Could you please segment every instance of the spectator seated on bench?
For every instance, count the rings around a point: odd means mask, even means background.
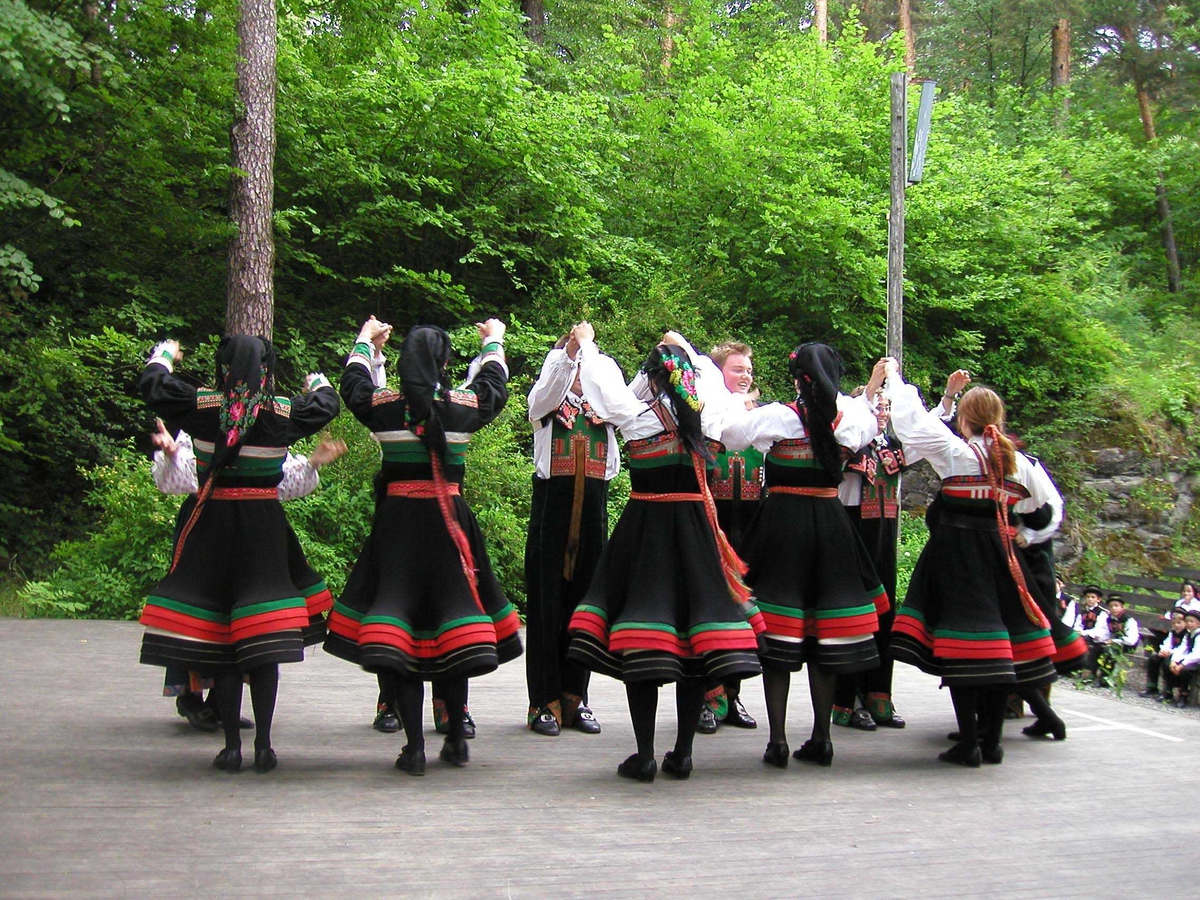
[[[1138,693],[1140,697],[1154,697],[1160,695],[1159,686],[1160,674],[1169,662],[1175,650],[1186,637],[1185,607],[1177,605],[1171,612],[1171,625],[1169,633],[1147,659],[1147,671],[1146,688]],[[1164,702],[1172,700],[1170,689],[1161,694]]]
[[[1075,630],[1079,632],[1090,649],[1094,646],[1108,641],[1110,637],[1107,621],[1109,616],[1102,603],[1103,593],[1099,587],[1088,585],[1083,592],[1083,604],[1074,623]],[[1095,661],[1089,652],[1087,674],[1093,674]]]
[[[1185,614],[1186,633],[1180,643],[1174,650],[1169,662],[1162,668],[1162,677],[1164,689],[1170,692],[1171,699],[1175,706],[1182,708],[1186,706],[1191,686],[1200,667],[1200,608],[1189,608]]]
[[[1097,686],[1107,686],[1107,675],[1123,662],[1122,657],[1133,652],[1140,640],[1140,631],[1138,623],[1125,609],[1123,596],[1118,593],[1111,593],[1107,602],[1106,637],[1097,632],[1095,639],[1088,641],[1090,649],[1086,667],[1093,672]]]

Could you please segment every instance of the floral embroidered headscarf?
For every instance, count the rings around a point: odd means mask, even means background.
[[[236,460],[247,435],[257,421],[264,408],[269,409],[273,399],[275,353],[269,341],[257,337],[238,335],[222,339],[216,353],[216,385],[222,396],[219,418],[220,435],[216,443],[212,468],[217,469]]]

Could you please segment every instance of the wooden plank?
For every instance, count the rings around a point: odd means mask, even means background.
[[[519,661],[472,683],[471,706],[480,728],[468,767],[455,769],[435,761],[438,738],[429,729],[430,764],[426,778],[410,778],[391,767],[404,738],[371,730],[376,688],[373,677],[317,650],[301,665],[283,666],[274,740],[281,766],[269,775],[225,775],[210,768],[221,738],[192,731],[161,695],[161,670],[136,664],[141,629],[130,623],[0,620],[0,737],[6,756],[0,771],[0,896],[14,897],[428,896],[432,897],[867,896],[1083,898],[1174,894],[1192,877],[1200,820],[1184,816],[1166,831],[1154,816],[1127,816],[1121,824],[1121,852],[1155,860],[1155,866],[1099,867],[1066,836],[1085,823],[1111,820],[1112,796],[1094,789],[1096,759],[1137,760],[1138,779],[1165,784],[1193,765],[1200,742],[1200,711],[1142,708],[1060,682],[1052,697],[1070,732],[1066,743],[1026,740],[1017,721],[1007,724],[1004,764],[971,771],[936,761],[954,721],[949,699],[935,679],[897,665],[894,693],[910,727],[866,733],[836,728],[834,767],[766,768],[760,760],[767,738],[760,678],[744,683],[745,702],[764,727],[696,737],[693,778],[636,784],[615,777],[615,765],[634,749],[622,685],[595,677],[590,694],[604,733],[541,738],[525,729],[524,668]],[[793,677],[790,742],[798,747],[811,724],[805,676]],[[674,737],[673,691],[666,688],[659,706],[659,753]]]
[[[1180,585],[1180,580],[1169,580],[1126,575],[1114,575],[1113,580],[1118,584],[1147,589],[1151,591],[1162,592],[1168,595],[1173,599],[1178,596]]]
[[[1164,569],[1163,574],[1166,575],[1194,581],[1200,581],[1200,569],[1185,568],[1177,567],[1171,567]]]

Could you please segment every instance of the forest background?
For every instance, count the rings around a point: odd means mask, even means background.
[[[965,365],[1008,398],[1013,428],[1045,459],[1068,496],[1072,527],[1085,536],[1097,503],[1077,489],[1086,448],[1120,445],[1179,458],[1197,472],[1200,286],[1200,0],[919,0],[844,2],[629,0],[279,0],[275,186],[275,338],[283,351],[282,389],[313,368],[336,376],[361,320],[373,313],[399,329],[427,321],[453,328],[462,364],[472,354],[472,322],[493,313],[508,321],[513,398],[503,417],[473,443],[467,488],[509,592],[518,601],[531,468],[524,395],[553,339],[580,318],[594,321],[602,347],[632,372],[660,332],[677,327],[702,348],[731,337],[751,343],[765,396],[791,399],[783,361],[799,340],[824,340],[842,351],[852,387],[885,350],[890,73],[901,70],[939,83],[924,180],[907,192],[906,375],[935,397],[949,370]],[[224,319],[238,10],[237,0],[0,0],[0,613],[131,617],[164,569],[178,499],[158,495],[148,476],[146,435],[154,425],[136,393],[136,377],[154,341],[176,336],[189,348],[186,369],[205,379]],[[347,413],[331,427],[352,452],[322,473],[322,489],[288,509],[313,564],[338,590],[369,527],[376,449]],[[1138,563],[1138,547],[1108,544],[1078,561],[1076,578]],[[1192,520],[1177,534],[1173,558],[1196,565]],[[628,483],[616,483],[614,512]]]

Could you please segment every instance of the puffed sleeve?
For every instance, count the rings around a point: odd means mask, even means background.
[[[739,451],[751,446],[764,453],[770,450],[771,446],[779,440],[803,437],[805,432],[799,417],[791,408],[779,403],[771,403],[748,411],[727,425],[721,435],[721,441],[729,451]]]
[[[890,373],[885,382],[884,394],[891,404],[891,427],[904,447],[906,455],[920,456],[928,460],[941,478],[951,473],[957,458],[973,458],[973,453],[964,441],[950,430],[937,414],[926,410],[915,387],[903,381],[898,373]]]
[[[620,429],[626,438],[646,436],[638,432],[635,436],[629,433],[645,415],[653,419],[653,423],[647,418],[645,427],[651,429],[650,434],[662,428],[647,403],[638,396],[633,385],[627,386],[615,361],[600,353],[593,341],[582,341],[579,352],[581,381],[584,395],[593,409],[600,418]]]
[[[283,477],[278,487],[278,498],[282,502],[301,498],[314,492],[319,485],[319,475],[317,469],[310,464],[308,458],[302,454],[293,454],[289,452],[286,457],[283,466]]]
[[[855,451],[859,450],[873,439],[879,433],[878,420],[871,409],[869,401],[862,398],[855,398],[839,393],[837,397],[837,406],[840,414],[840,418],[834,430],[834,437],[840,445]]]
[[[181,431],[176,438],[176,452],[172,455],[168,455],[162,450],[156,450],[153,456],[151,474],[156,486],[162,493],[170,495],[183,495],[196,493],[198,489],[195,453],[190,435]]]
[[[528,396],[528,414],[531,422],[540,423],[542,419],[560,407],[577,373],[579,363],[577,358],[573,361],[564,349],[554,349],[547,355],[538,378]]]
[[[1064,509],[1063,498],[1043,466],[1022,454],[1018,454],[1018,475],[1030,493],[1030,497],[1014,503],[1014,512],[1021,514],[1032,514],[1042,510],[1048,511],[1049,515],[1033,516],[1019,527],[1018,531],[1029,544],[1041,543],[1049,539],[1059,528],[1063,519]]]

